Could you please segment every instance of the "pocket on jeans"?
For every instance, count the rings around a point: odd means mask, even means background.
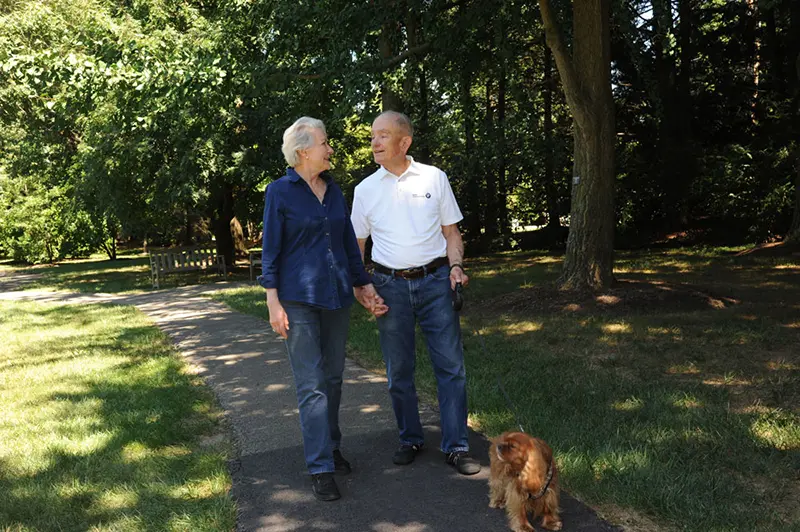
[[[372,274],[372,283],[375,288],[380,288],[386,285],[390,282],[392,278],[390,275],[375,271]]]
[[[450,275],[450,271],[448,266],[441,266],[431,273],[430,276],[436,280],[441,281],[448,279]]]

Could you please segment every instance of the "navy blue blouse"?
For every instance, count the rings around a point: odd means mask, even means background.
[[[321,204],[305,180],[292,168],[288,168],[286,175],[268,185],[265,192],[264,225],[262,248],[262,275],[257,279],[263,288],[277,288],[279,300],[303,303],[331,310],[349,306],[354,300],[352,287],[367,285],[372,281],[365,269],[349,215],[349,210],[340,187],[326,173],[319,176],[327,181],[327,189]]]

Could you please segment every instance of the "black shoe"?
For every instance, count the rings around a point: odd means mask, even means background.
[[[316,498],[321,501],[332,501],[340,499],[341,496],[335,481],[333,473],[312,474],[312,489]]]
[[[403,444],[394,454],[392,460],[395,465],[407,465],[413,462],[417,454],[422,451],[422,446],[415,444],[411,445]]]
[[[446,454],[446,462],[457,470],[460,474],[467,475],[477,474],[481,470],[481,466],[478,461],[470,456],[468,452],[464,451],[457,451]]]
[[[334,464],[335,468],[335,473],[341,475],[346,475],[351,473],[352,469],[350,463],[345,459],[340,451],[337,449],[333,451]]]

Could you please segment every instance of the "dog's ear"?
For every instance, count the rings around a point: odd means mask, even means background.
[[[542,440],[531,438],[530,445],[527,452],[527,457],[525,465],[520,475],[520,479],[528,493],[536,493],[541,489],[544,484],[551,459],[552,459],[552,450]]]

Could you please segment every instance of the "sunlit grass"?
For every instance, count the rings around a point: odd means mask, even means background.
[[[133,308],[101,306],[63,306],[0,302],[0,327],[4,349],[0,353],[0,479],[0,530],[233,530],[235,506],[229,496],[230,478],[226,468],[227,444],[200,446],[200,437],[220,433],[219,414],[211,394],[174,353],[164,335]]]
[[[51,265],[45,264],[28,267],[5,265],[4,274],[15,273],[30,275],[21,289],[32,290],[70,291],[88,293],[135,293],[153,289],[150,273],[149,259],[146,254],[139,252],[131,252],[113,261],[108,259],[106,255],[97,255],[84,259],[74,259]],[[205,271],[173,273],[165,276],[160,282],[161,289],[165,289],[188,285],[213,283],[222,279],[214,269]],[[250,278],[245,266],[240,266],[225,277],[229,281],[244,281]]]

